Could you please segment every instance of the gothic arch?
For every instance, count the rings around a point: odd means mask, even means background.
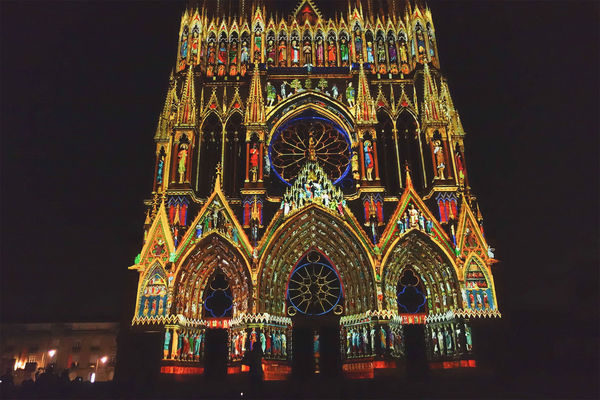
[[[353,116],[347,111],[348,107],[331,97],[324,94],[311,91],[306,91],[295,95],[291,95],[287,98],[276,105],[276,107],[267,115],[267,123],[271,124],[271,128],[268,138],[267,143],[270,141],[274,133],[281,125],[308,110],[310,110],[336,123],[349,134],[353,146],[356,140],[353,134],[355,123]],[[342,88],[338,88],[341,92]]]
[[[402,170],[400,165],[399,153],[397,146],[397,141],[393,132],[394,126],[391,116],[387,111],[380,109],[377,113],[377,136],[378,156],[381,181],[387,189],[389,194],[396,195],[400,192],[399,178]]]
[[[181,314],[190,319],[200,319],[202,315],[202,299],[208,282],[216,270],[221,269],[230,283],[233,296],[233,315],[250,311],[252,304],[252,283],[248,262],[241,252],[228,241],[216,232],[207,236],[197,243],[195,247],[183,257],[177,272],[174,287],[174,299],[172,309],[172,314]]]
[[[199,180],[198,189],[201,195],[209,195],[211,186],[217,163],[221,161],[221,155],[223,143],[223,128],[222,121],[217,113],[210,113],[202,122],[200,131],[201,139],[201,144],[198,156],[198,170]]]
[[[259,262],[257,293],[257,311],[281,315],[285,310],[285,302],[287,281],[293,267],[308,249],[313,248],[321,252],[335,265],[345,291],[345,314],[352,314],[376,309],[376,291],[373,261],[363,243],[355,231],[345,222],[321,207],[313,204],[291,217],[275,230],[272,240],[264,251]],[[264,236],[271,236],[269,231]]]
[[[397,239],[385,256],[382,262],[382,287],[384,307],[392,310],[399,311],[396,302],[396,286],[404,271],[409,268],[417,274],[423,284],[426,292],[428,309],[429,313],[441,313],[451,310],[461,308],[460,298],[461,290],[456,268],[451,256],[440,246],[423,232],[414,230]]]

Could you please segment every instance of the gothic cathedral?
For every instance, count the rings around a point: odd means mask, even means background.
[[[350,378],[369,378],[419,361],[431,368],[475,367],[474,347],[485,337],[472,337],[473,320],[500,316],[491,268],[496,260],[484,235],[482,214],[470,185],[463,140],[465,134],[440,65],[435,28],[430,10],[419,2],[396,0],[346,0],[334,11],[320,10],[317,0],[302,0],[288,9],[271,9],[265,0],[241,0],[236,4],[190,2],[181,19],[176,59],[154,138],[156,146],[152,195],[147,204],[143,247],[130,269],[140,272],[132,330],[161,332],[161,374],[243,373],[251,356],[261,359],[265,379],[288,379],[292,373],[342,374]]]

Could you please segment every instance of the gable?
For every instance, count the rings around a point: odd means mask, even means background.
[[[484,260],[489,259],[487,250],[488,246],[486,241],[479,227],[479,225],[469,205],[463,197],[457,229],[457,252],[462,258],[466,258],[472,251]]]

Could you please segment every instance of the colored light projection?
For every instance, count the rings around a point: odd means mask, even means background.
[[[493,298],[493,291],[489,284],[485,273],[478,262],[474,257],[470,263],[465,274],[465,285],[466,289],[463,293],[463,302],[469,308],[477,310],[494,310],[495,306]]]
[[[293,315],[298,311],[303,314],[310,315],[323,315],[335,309],[339,304],[342,297],[342,287],[337,273],[326,258],[321,254],[315,251],[311,251],[301,259],[292,272],[288,284],[287,297],[291,307],[288,307],[288,314]]]
[[[426,311],[427,296],[423,292],[419,279],[412,269],[406,269],[398,282],[397,289],[397,298],[398,310],[402,313],[414,314],[424,312]]]
[[[289,186],[293,180],[298,174],[307,161],[317,162],[324,170],[331,181],[335,184],[344,178],[350,169],[351,149],[349,137],[341,128],[329,120],[319,117],[299,117],[293,119],[278,129],[274,135],[269,148],[269,158],[274,171],[279,178]]]
[[[143,286],[138,307],[138,317],[153,317],[166,315],[167,303],[167,286],[165,276],[160,266],[156,266],[148,275],[148,277]]]

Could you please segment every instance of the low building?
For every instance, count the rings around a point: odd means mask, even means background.
[[[13,371],[15,384],[18,384],[27,379],[35,379],[37,373],[52,369],[58,374],[68,370],[70,380],[80,377],[85,381],[108,381],[113,379],[117,348],[117,334],[120,325],[116,322],[70,322],[66,323],[31,323],[5,324],[0,327],[0,371],[5,374],[8,370]]]

